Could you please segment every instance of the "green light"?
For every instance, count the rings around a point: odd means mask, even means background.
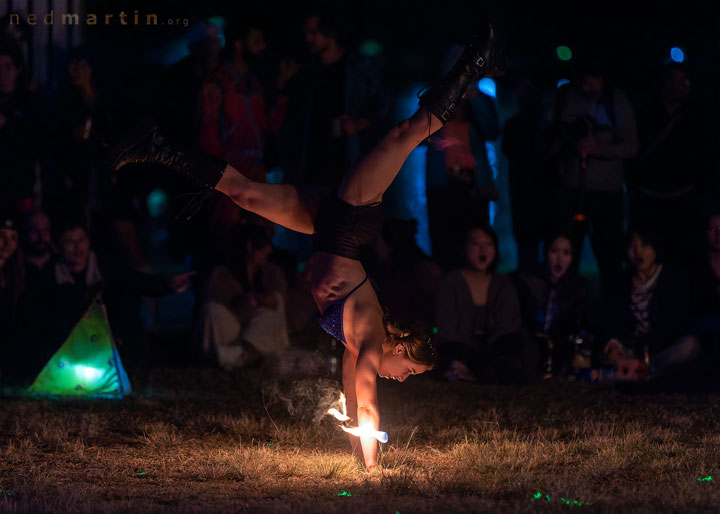
[[[432,330],[433,334],[437,334],[438,332],[438,328],[436,325]]]
[[[572,52],[570,48],[566,46],[562,45],[564,46],[558,46],[556,49],[556,53],[558,58],[562,61],[568,61],[572,59]]]
[[[708,476],[708,477],[703,478],[699,478],[696,480],[703,482],[708,482],[712,480],[712,476]]]
[[[344,491],[346,490],[341,490],[341,492],[336,495],[339,496],[344,496],[351,497],[352,495],[351,493]]]
[[[146,475],[146,472],[142,471],[141,472],[137,472],[136,475],[138,476],[142,476]]]
[[[266,443],[265,447],[266,446],[267,447],[271,447],[275,444],[273,443]]]
[[[555,422],[557,419],[553,417],[547,417],[543,418],[545,420],[543,421],[548,421]]]
[[[383,50],[382,44],[375,40],[371,39],[364,42],[360,45],[357,52],[366,57],[373,57],[379,55]]]
[[[552,502],[551,501],[549,494],[543,494],[543,493],[539,491],[533,494],[533,496],[534,499],[543,499],[543,496],[548,502]]]

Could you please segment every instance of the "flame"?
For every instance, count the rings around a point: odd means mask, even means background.
[[[342,413],[337,410],[338,409],[333,408],[329,409],[326,413],[333,415],[337,419],[342,422],[350,420],[350,416],[347,416],[346,399],[345,395],[341,391],[339,400],[342,409]]]
[[[362,438],[374,438],[383,443],[387,443],[388,439],[388,433],[374,430],[371,423],[367,422],[359,427],[347,427],[341,424],[340,428],[346,432]],[[342,423],[351,419],[347,414],[346,399],[345,395],[341,391],[339,402],[343,412],[341,412],[334,408],[328,409],[327,413],[333,416]]]
[[[358,436],[362,438],[373,438],[377,439],[380,443],[387,443],[388,439],[388,433],[380,431],[375,431],[372,427],[371,423],[367,422],[359,427],[349,428],[344,426],[340,426],[344,431],[353,435]]]

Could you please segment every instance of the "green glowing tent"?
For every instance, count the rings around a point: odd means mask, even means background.
[[[105,306],[99,293],[89,308],[62,345],[43,368],[29,389],[29,393],[62,396],[120,398],[131,392],[130,382],[122,365],[109,325]]]

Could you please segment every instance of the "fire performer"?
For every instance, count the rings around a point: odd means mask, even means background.
[[[403,382],[408,376],[432,369],[436,353],[429,338],[402,331],[386,320],[372,284],[359,260],[359,248],[376,238],[382,226],[381,203],[382,197],[412,150],[451,118],[467,87],[480,77],[498,74],[499,59],[492,27],[488,27],[481,36],[476,35],[448,74],[420,97],[420,109],[410,118],[399,123],[384,138],[355,168],[345,175],[338,188],[323,197],[317,191],[303,190],[288,184],[271,184],[252,181],[224,161],[207,155],[191,156],[175,146],[150,122],[145,123],[110,153],[110,168],[115,171],[129,163],[147,163],[163,165],[196,184],[206,198],[213,191],[220,191],[241,207],[289,229],[315,236],[316,250],[309,264],[312,293],[321,314],[319,322],[326,331],[345,345],[342,372],[350,423],[376,432],[379,427],[376,376]],[[355,454],[363,458],[368,471],[377,466],[377,441],[372,438],[351,436]]]

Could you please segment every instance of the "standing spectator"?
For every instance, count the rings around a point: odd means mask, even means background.
[[[87,45],[71,49],[68,57],[67,82],[56,103],[56,122],[54,138],[55,152],[61,168],[62,184],[56,185],[61,198],[56,199],[61,202],[71,201],[75,205],[81,205],[90,211],[97,212],[102,208],[104,198],[100,195],[110,187],[109,180],[103,169],[104,159],[107,153],[106,143],[116,139],[115,126],[117,119],[116,109],[111,100],[112,96],[100,85],[99,58]]]
[[[630,268],[618,275],[613,283],[605,326],[607,331],[605,351],[620,363],[619,356],[632,360],[639,380],[654,375],[663,375],[675,369],[688,366],[700,353],[700,343],[690,332],[690,299],[688,281],[682,274],[663,264],[663,239],[656,231],[639,228],[631,231],[627,252]]]
[[[555,226],[567,226],[573,218],[589,231],[590,240],[598,265],[605,292],[612,275],[620,270],[623,256],[622,242],[624,215],[623,175],[625,161],[637,154],[637,137],[633,108],[623,92],[608,83],[604,64],[598,61],[588,61],[581,66],[578,80],[559,88],[554,108],[554,124],[549,146],[549,154],[560,182],[556,197]],[[574,231],[574,248],[580,251],[585,234],[584,230]]]
[[[628,174],[630,186],[630,219],[633,224],[653,225],[662,231],[667,243],[667,260],[681,266],[691,264],[684,258],[692,254],[685,249],[686,237],[697,225],[698,186],[703,182],[710,159],[707,136],[709,132],[702,106],[697,104],[693,97],[693,87],[688,70],[680,64],[675,64],[665,69],[660,96],[638,115],[639,154]]]
[[[283,136],[286,147],[284,151],[291,161],[286,164],[291,181],[298,184],[318,186],[328,186],[337,185],[345,172],[356,163],[377,138],[388,110],[388,99],[375,66],[368,60],[346,50],[340,27],[332,17],[324,13],[308,16],[305,20],[305,40],[314,60],[302,69],[294,86],[293,101]]]
[[[202,85],[207,76],[220,64],[220,56],[222,47],[220,26],[210,21],[206,20],[191,28],[189,36],[190,40],[189,47],[190,54],[172,65],[166,73],[164,86],[159,92],[158,102],[162,114],[161,118],[168,130],[176,140],[190,147],[196,146],[198,133],[197,120],[198,103],[202,90]]]
[[[531,271],[519,271],[515,277],[524,320],[524,327],[539,346],[544,358],[546,377],[555,374],[566,374],[572,366],[574,336],[578,335],[585,325],[587,288],[583,279],[574,272],[572,261],[576,253],[572,248],[571,235],[562,233],[551,237],[544,244],[544,262]]]
[[[539,157],[539,146],[540,135],[546,128],[546,123],[541,91],[536,83],[529,79],[522,79],[519,84],[516,93],[519,111],[507,121],[504,127],[502,142],[502,152],[507,157],[509,178],[510,202],[514,236],[517,244],[519,270],[532,272],[539,262],[539,247],[549,220],[545,219],[548,205],[547,197],[549,190],[543,171],[543,165]]]
[[[475,87],[470,87],[458,107],[454,118],[450,121],[432,138],[434,148],[428,152],[427,187],[429,227],[432,244],[432,255],[444,270],[452,269],[455,256],[451,232],[447,230],[448,226],[471,223],[489,224],[489,199],[497,199],[492,169],[487,155],[486,142],[494,140],[500,135],[500,125],[495,102],[491,97],[481,92]],[[462,47],[453,46],[446,52],[444,69],[448,71],[462,51]]]
[[[44,143],[40,130],[35,94],[28,90],[25,78],[25,66],[23,54],[14,40],[0,39],[0,166],[3,170],[0,174],[0,206],[10,206],[18,215],[31,211],[34,205],[36,164],[40,150]]]
[[[522,381],[532,374],[535,364],[526,352],[528,346],[522,332],[522,317],[517,293],[510,277],[495,272],[499,260],[497,236],[490,226],[471,226],[465,233],[463,245],[464,264],[461,269],[450,272],[439,284],[436,299],[435,319],[437,324],[441,359],[440,369],[450,378],[488,381],[505,383]]]
[[[204,151],[226,160],[253,180],[264,182],[266,170],[265,151],[267,134],[278,130],[285,117],[287,97],[284,93],[287,82],[294,74],[297,67],[290,61],[282,61],[280,74],[277,80],[277,91],[264,91],[261,83],[251,67],[251,62],[259,60],[265,52],[267,47],[262,29],[255,25],[247,25],[243,27],[230,27],[225,31],[226,43],[229,53],[227,61],[214,70],[203,83],[200,107],[200,144]],[[214,207],[213,224],[221,234],[239,221],[239,208],[228,199],[224,197],[217,200]],[[268,106],[268,96],[275,97],[274,105]]]

